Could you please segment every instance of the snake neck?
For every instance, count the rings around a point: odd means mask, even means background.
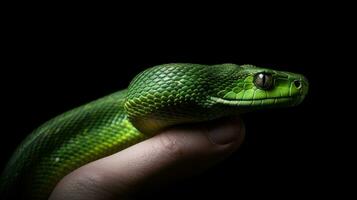
[[[209,112],[200,106],[190,105],[191,106],[175,107],[166,108],[161,110],[159,109],[154,113],[147,115],[145,112],[140,115],[129,115],[128,118],[131,123],[142,133],[149,136],[155,135],[155,134],[164,129],[171,127],[175,125],[195,123],[205,121],[207,121],[222,117],[224,115],[232,114],[236,114],[236,112],[231,112],[230,110],[226,110],[226,112],[222,112],[222,109],[226,109],[218,106],[215,113],[214,111]]]

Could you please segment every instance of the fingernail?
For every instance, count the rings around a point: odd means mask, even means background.
[[[220,120],[215,124],[208,128],[208,132],[207,133],[208,137],[212,143],[216,144],[221,145],[227,144],[232,142],[239,138],[239,136],[241,129],[241,120],[236,118],[232,118],[234,119],[224,119]]]

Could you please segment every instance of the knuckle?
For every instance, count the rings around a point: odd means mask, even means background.
[[[93,188],[97,188],[101,185],[101,181],[102,177],[97,173],[82,173],[76,180],[75,178],[75,183],[78,188],[82,190],[92,190]]]
[[[104,186],[105,180],[106,178],[100,173],[82,173],[74,179],[72,183],[72,187],[78,192],[87,195],[91,196],[94,194],[109,195],[111,192],[107,190]]]
[[[176,158],[181,157],[184,153],[181,143],[178,138],[172,135],[168,134],[161,134],[159,138],[159,142],[160,148],[159,146],[160,151],[164,153],[166,156]]]

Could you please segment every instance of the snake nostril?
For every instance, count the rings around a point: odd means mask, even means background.
[[[296,80],[295,79],[294,84],[297,89],[300,89],[302,85],[300,80]]]

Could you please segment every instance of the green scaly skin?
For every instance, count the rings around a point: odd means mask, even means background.
[[[222,64],[218,65],[180,64],[165,64],[150,68],[142,72],[133,79],[127,90],[120,91],[67,112],[45,123],[28,136],[18,148],[8,163],[0,180],[0,190],[2,198],[47,199],[56,185],[64,176],[77,168],[90,162],[115,153],[156,134],[162,129],[179,124],[200,122],[260,109],[293,106],[302,102],[308,90],[308,81],[301,75],[255,67],[251,65]],[[261,73],[270,74],[272,86],[268,88],[261,87],[257,82],[257,76]]]

